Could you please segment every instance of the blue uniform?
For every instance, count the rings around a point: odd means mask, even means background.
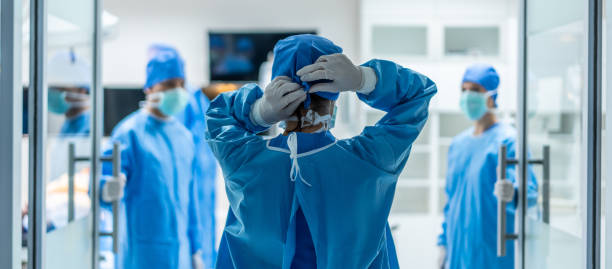
[[[443,232],[438,239],[438,245],[445,246],[447,250],[447,268],[458,269],[462,268],[485,269],[501,268],[506,269],[514,269],[514,241],[506,242],[507,253],[505,257],[498,258],[496,254],[497,208],[497,199],[493,193],[497,175],[498,156],[499,148],[503,145],[508,146],[508,158],[515,158],[516,146],[516,130],[509,125],[498,122],[479,136],[473,136],[474,129],[470,128],[454,138],[448,152],[448,167],[445,190],[448,197],[448,201],[444,209],[444,221],[442,225]],[[534,205],[537,199],[537,183],[534,175],[530,170],[528,184],[528,205]],[[516,200],[507,206],[507,233],[514,233],[514,220],[516,204]],[[506,171],[507,179],[517,187],[516,174],[516,169],[515,165],[509,165]]]
[[[90,111],[86,111],[72,118],[67,118],[64,122],[61,128],[60,133],[62,135],[74,136],[75,135],[89,135],[90,131],[90,122],[91,115]]]
[[[249,119],[251,105],[264,94],[256,84],[249,84],[235,92],[222,94],[213,101],[207,113],[208,132],[207,139],[223,170],[230,207],[217,259],[217,268],[301,268],[305,267],[330,268],[397,268],[397,259],[387,223],[397,180],[409,155],[412,144],[427,120],[429,99],[437,92],[434,83],[425,76],[387,61],[373,60],[363,65],[373,69],[379,78],[375,88],[369,95],[358,94],[360,99],[371,106],[388,113],[374,126],[366,127],[361,134],[350,139],[337,140],[329,132],[313,133],[293,133],[289,136],[280,136],[267,141],[256,135],[263,127],[254,125]]]
[[[206,128],[205,113],[211,103],[201,90],[197,89],[192,91],[192,96],[185,110],[175,117],[194,135],[194,143],[196,148],[195,153],[196,164],[194,177],[197,182],[198,190],[198,196],[202,237],[202,253],[206,268],[213,268],[216,260],[215,237],[215,185],[217,162],[209,146],[206,142],[205,137]]]
[[[196,182],[193,177],[194,157],[194,147],[192,134],[176,119],[161,120],[140,109],[127,117],[113,130],[111,142],[119,141],[121,145],[121,170],[126,176],[125,194],[121,205],[122,209],[121,221],[125,221],[124,229],[121,233],[121,247],[118,259],[118,268],[191,268],[191,256],[201,248],[201,237],[199,229],[198,210],[196,196]],[[112,175],[112,165],[104,162],[103,175]],[[111,146],[103,154],[111,155]],[[107,208],[110,204],[103,203]]]

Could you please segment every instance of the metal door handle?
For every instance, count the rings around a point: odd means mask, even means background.
[[[506,255],[506,240],[514,240],[518,238],[518,234],[507,234],[506,231],[507,214],[506,209],[506,202],[498,199],[497,226],[497,256],[502,257]],[[500,149],[499,156],[499,162],[498,181],[506,180],[506,169],[508,165],[515,165],[519,162],[515,159],[507,159],[507,146],[503,145]]]
[[[76,149],[74,143],[69,143],[68,148],[68,224],[74,220],[75,216],[74,190],[75,187],[74,180],[76,169],[75,167],[77,162],[86,162],[90,161],[90,157],[86,156],[79,156],[81,157],[76,156]]]
[[[543,188],[542,192],[543,196],[543,214],[542,218],[545,223],[549,223],[550,213],[550,179],[550,145],[543,145],[543,159],[532,159],[527,162],[529,165],[536,164],[541,164],[543,167]],[[510,234],[506,233],[507,216],[506,207],[506,203],[498,199],[497,231],[497,256],[502,257],[506,255],[506,240],[514,240],[518,239],[518,234]],[[499,180],[506,180],[506,169],[508,165],[517,165],[519,160],[513,159],[507,159],[507,146],[503,145],[500,149],[499,156]]]
[[[118,235],[119,229],[118,225],[119,221],[119,201],[113,201],[112,204],[113,224],[112,225],[113,227],[112,232],[100,232],[100,236],[111,236],[113,243],[113,251],[116,255],[118,252],[119,244]],[[113,144],[112,157],[103,157],[99,159],[103,162],[112,162],[112,176],[117,179],[120,175],[121,167],[121,162],[120,145],[118,141]]]
[[[74,187],[75,165],[78,162],[90,161],[90,157],[86,156],[76,156],[75,146],[74,143],[70,143],[68,149],[68,222],[72,222],[75,218]],[[118,235],[119,201],[115,201],[112,203],[113,219],[113,232],[100,232],[100,236],[111,236],[113,241],[113,252],[118,253]],[[120,148],[120,144],[116,141],[113,145],[112,157],[100,157],[100,162],[112,162],[113,170],[113,177],[118,178],[120,174],[121,161]]]

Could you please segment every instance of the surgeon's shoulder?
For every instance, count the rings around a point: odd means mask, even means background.
[[[127,133],[134,129],[137,126],[143,115],[143,113],[139,110],[133,112],[124,118],[114,127],[112,132],[111,135],[113,137]]]
[[[498,134],[498,138],[500,139],[503,144],[513,144],[516,142],[518,133],[517,132],[516,128],[515,128],[511,125],[507,123],[499,123],[498,130],[497,129]]]
[[[454,136],[451,142],[451,145],[459,143],[461,143],[466,140],[472,137],[473,131],[474,133],[474,129],[475,128],[471,127],[467,129],[458,134],[459,135]]]

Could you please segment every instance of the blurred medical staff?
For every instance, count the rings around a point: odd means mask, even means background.
[[[476,64],[466,69],[462,82],[460,104],[462,112],[474,123],[473,127],[462,132],[453,139],[449,149],[445,191],[448,197],[448,201],[444,209],[444,221],[442,225],[442,234],[438,237],[439,253],[439,267],[457,269],[467,268],[476,269],[509,269],[514,268],[514,245],[512,241],[507,242],[507,256],[497,258],[496,251],[497,203],[499,198],[507,203],[507,233],[514,233],[514,219],[516,204],[515,190],[518,186],[516,179],[516,167],[510,164],[505,172],[508,180],[497,182],[498,153],[501,146],[505,144],[508,148],[508,158],[516,158],[516,130],[510,125],[499,122],[494,112],[497,105],[496,101],[499,82],[498,72],[489,64]],[[533,204],[537,198],[537,185],[535,177],[530,171],[528,182],[528,203]]]
[[[206,124],[205,117],[205,113],[210,104],[208,97],[199,89],[187,86],[187,90],[189,93],[190,97],[185,109],[177,114],[175,118],[180,122],[192,133],[195,147],[195,157],[194,178],[197,182],[197,191],[199,211],[200,227],[202,238],[202,257],[206,268],[214,268],[216,257],[215,236],[216,232],[215,225],[215,181],[217,173],[217,162],[208,144],[205,140]],[[174,47],[162,44],[155,44],[149,47],[149,57],[155,57],[156,54],[168,52],[176,54],[181,59],[180,55]]]
[[[147,65],[147,79],[144,89],[146,99],[142,108],[123,119],[113,130],[110,143],[103,154],[110,155],[112,142],[121,143],[121,171],[123,176],[116,178],[109,178],[113,167],[105,162],[102,173],[106,176],[101,183],[103,206],[122,198],[122,212],[124,210],[125,232],[121,232],[121,247],[118,259],[118,268],[204,268],[201,252],[202,247],[197,196],[197,183],[194,176],[196,169],[195,147],[192,134],[173,116],[185,109],[190,96],[185,87],[184,62],[175,51],[166,50],[153,54]]]

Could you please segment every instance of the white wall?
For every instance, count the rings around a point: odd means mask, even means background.
[[[105,9],[120,18],[117,35],[104,43],[103,56],[103,81],[105,85],[122,85],[139,86],[143,84],[145,79],[146,49],[152,42],[162,42],[176,46],[186,60],[187,78],[193,85],[206,85],[209,80],[207,30],[283,30],[308,30],[315,29],[320,34],[330,39],[343,48],[351,58],[357,59],[359,51],[359,37],[358,0],[311,0],[307,1],[285,0],[175,0],[171,1],[151,0],[104,0]]]

